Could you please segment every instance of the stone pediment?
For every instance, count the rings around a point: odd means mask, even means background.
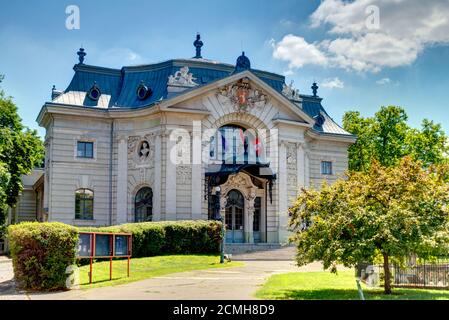
[[[275,90],[259,78],[249,71],[245,71],[207,85],[196,87],[168,100],[161,102],[161,105],[168,109],[192,109],[204,111],[214,112],[211,107],[205,107],[200,100],[209,99],[214,100],[215,109],[219,108],[226,113],[234,113],[260,115],[268,109],[272,109],[276,111],[276,118],[284,119],[301,123],[306,125],[313,124],[314,120],[302,110],[300,106],[296,105],[281,93]]]

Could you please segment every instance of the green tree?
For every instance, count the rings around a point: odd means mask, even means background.
[[[356,111],[345,112],[343,120],[343,127],[349,132],[357,136],[357,139],[355,143],[349,147],[348,152],[349,169],[357,171],[363,171],[368,169],[370,163],[374,153],[374,137],[375,137],[373,128],[374,126],[374,119],[361,117],[360,112]]]
[[[43,144],[35,130],[31,130],[22,125],[22,121],[18,114],[18,110],[11,97],[7,96],[4,91],[0,87],[0,190],[0,226],[5,222],[7,206],[13,206],[17,203],[17,198],[23,188],[21,180],[21,175],[28,174],[41,163],[44,156],[44,149]],[[4,77],[0,77],[1,82]]]
[[[410,129],[410,130],[406,139],[406,145],[408,148],[407,153],[411,155],[414,159],[422,161],[425,166],[437,163],[443,163],[447,161],[448,145],[447,137],[442,129],[440,124],[435,124],[432,120],[424,119],[422,123],[422,130]]]
[[[449,239],[449,186],[448,182],[449,166],[441,165],[424,168],[421,162],[414,161],[409,157],[404,157],[397,166],[385,167],[374,161],[367,172],[349,172],[346,177],[331,185],[323,184],[320,191],[313,189],[303,190],[293,207],[288,210],[291,216],[290,226],[295,232],[292,240],[297,244],[297,254],[296,258],[298,265],[303,265],[316,261],[322,261],[326,269],[336,272],[336,264],[342,264],[347,267],[352,267],[363,261],[372,261],[382,257],[385,275],[384,290],[386,294],[391,294],[391,284],[390,267],[391,261],[404,262],[406,258],[413,254],[425,259],[447,251]]]
[[[349,132],[353,133],[358,137],[358,141],[350,147],[348,151],[349,159],[349,169],[356,171],[368,170],[372,160],[377,159],[382,165],[389,166],[396,165],[404,155],[410,155],[413,159],[422,161],[424,166],[446,162],[446,155],[448,151],[447,141],[447,137],[439,124],[435,124],[431,121],[424,119],[422,123],[422,130],[410,128],[407,123],[407,115],[402,108],[395,106],[389,106],[383,107],[372,117],[365,118],[361,116],[359,112],[346,112],[343,118],[343,127]]]

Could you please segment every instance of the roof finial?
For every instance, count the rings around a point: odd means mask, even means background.
[[[193,44],[195,46],[196,50],[196,54],[194,58],[196,59],[200,59],[202,58],[201,53],[201,49],[203,45],[203,41],[202,43],[200,33],[197,33],[196,38],[196,39]]]
[[[244,51],[242,51],[242,55],[237,58],[236,64],[235,68],[234,73],[236,73],[247,70],[251,69],[251,64],[249,58],[246,56]]]
[[[316,97],[317,97],[317,92],[319,87],[318,86],[316,82],[314,82],[311,88],[313,93],[313,96]]]
[[[77,53],[77,54],[79,58],[79,64],[83,64],[84,62],[84,57],[88,54],[83,50],[85,49],[81,47]]]

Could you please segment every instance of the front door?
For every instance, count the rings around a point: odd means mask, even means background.
[[[228,192],[228,197],[225,212],[226,236],[226,242],[231,243],[240,243],[244,242],[244,198],[241,192],[236,190],[232,190]]]

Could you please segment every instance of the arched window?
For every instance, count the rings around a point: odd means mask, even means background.
[[[216,139],[214,135],[210,141],[210,158],[213,159],[217,158],[227,164],[244,163],[264,163],[264,157],[263,144],[256,130],[248,130],[240,126],[231,124],[220,127],[217,132]]]
[[[76,190],[75,195],[75,219],[86,220],[93,220],[93,208],[94,194],[92,190],[83,188]]]
[[[152,221],[152,203],[153,193],[151,188],[147,187],[142,187],[137,193],[135,199],[135,222],[139,222]]]

